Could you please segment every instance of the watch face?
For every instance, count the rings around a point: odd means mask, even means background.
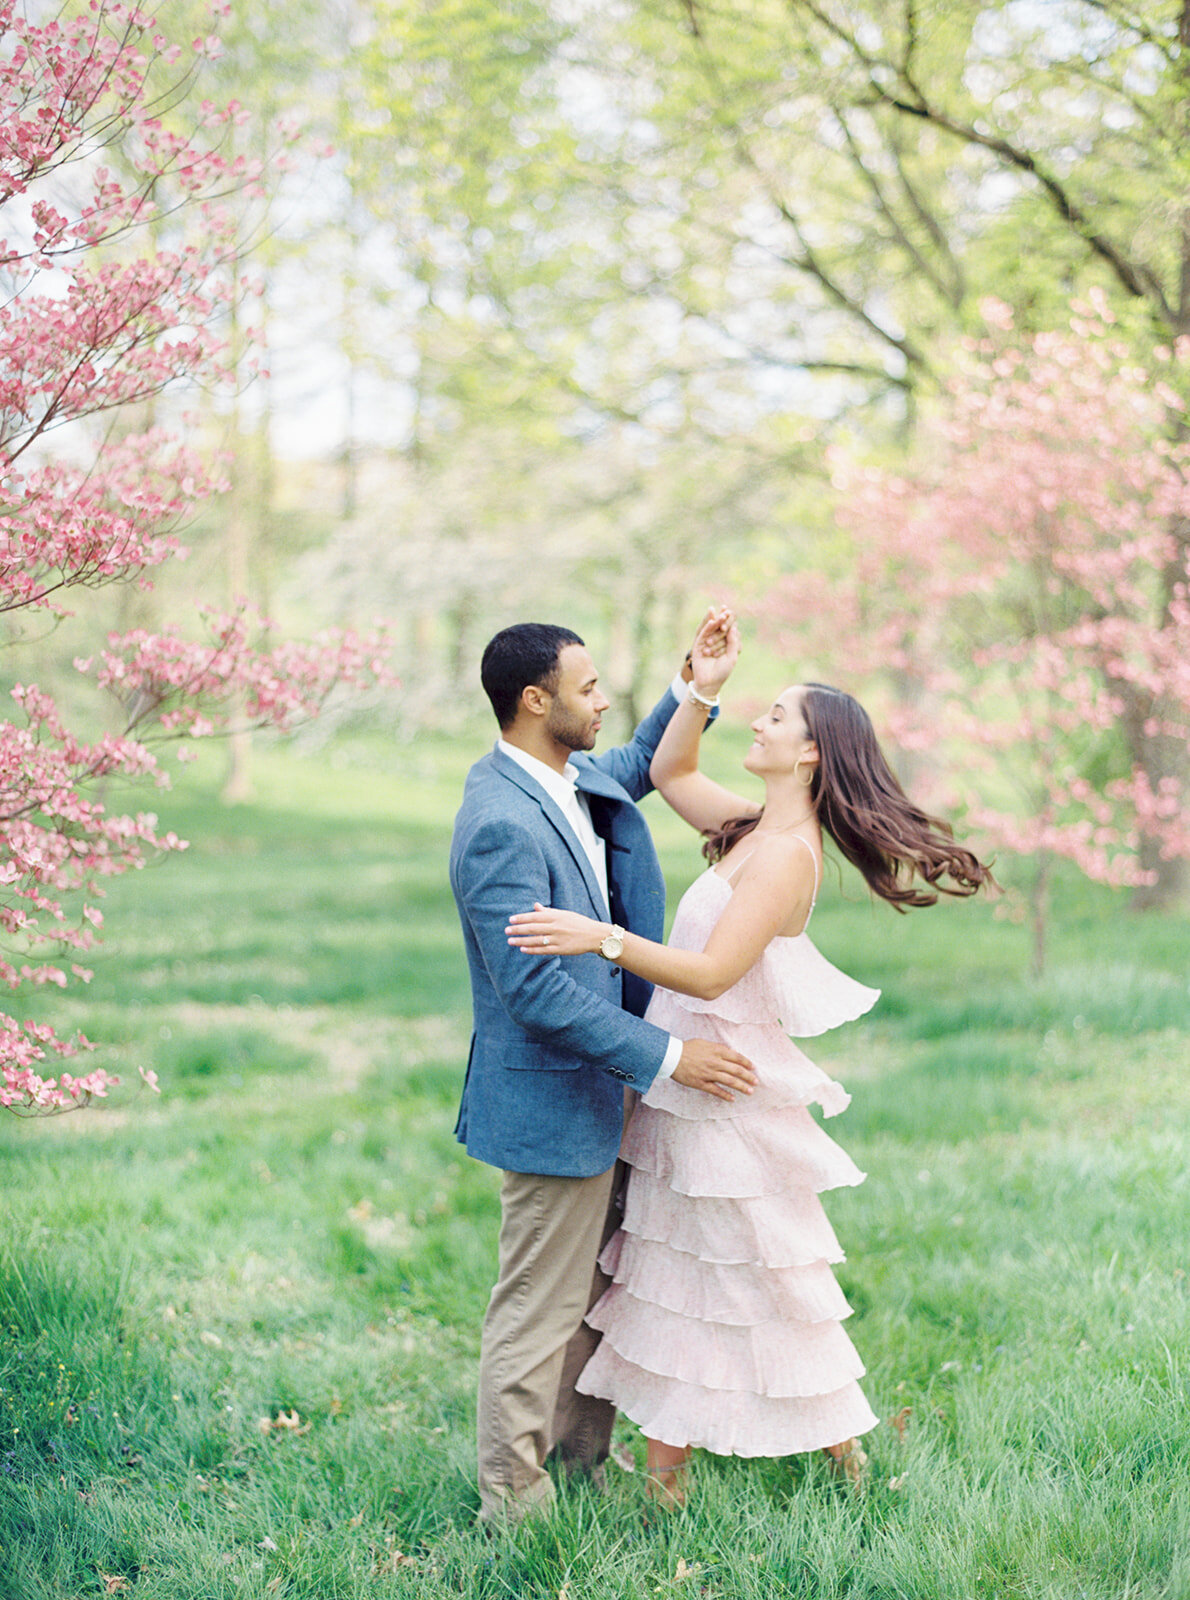
[[[605,937],[601,945],[601,951],[608,960],[615,960],[622,954],[623,946],[623,938],[618,934],[613,933]]]

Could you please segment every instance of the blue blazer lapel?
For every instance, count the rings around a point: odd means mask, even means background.
[[[578,786],[589,794],[593,820],[606,842],[611,919],[651,939],[660,941],[664,935],[664,883],[646,817],[615,779],[608,776],[581,753],[574,761],[579,770]],[[626,997],[631,986],[639,985],[646,1001],[651,989],[642,981],[625,974]]]
[[[588,757],[577,755],[574,762],[577,772],[576,787],[584,792],[597,794],[606,798],[624,802],[627,798],[621,785],[607,775]]]
[[[605,842],[609,850],[624,850],[627,846],[612,836],[619,831],[615,825],[616,819],[622,815],[624,808],[635,809],[618,784],[606,777],[595,766],[579,766],[576,788],[587,796],[589,811],[597,833]]]
[[[516,762],[507,757],[497,747],[492,754],[493,770],[516,786],[531,800],[539,806],[544,819],[553,827],[568,850],[580,873],[589,896],[593,914],[600,920],[607,914],[603,894],[590,862],[570,823],[561,809],[540,784]],[[581,773],[577,787],[586,789]],[[599,793],[609,793],[608,789],[600,787]]]

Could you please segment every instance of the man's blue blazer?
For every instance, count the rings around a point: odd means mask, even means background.
[[[621,1136],[624,1086],[647,1091],[665,1055],[669,1035],[642,1018],[652,987],[594,953],[566,957],[529,955],[508,945],[504,929],[511,912],[532,910],[534,902],[607,918],[590,864],[559,807],[521,767],[496,748],[471,769],[454,829],[450,862],[451,883],[460,914],[472,986],[474,1030],[456,1133],[472,1156],[506,1170],[532,1174],[585,1177],[606,1171],[615,1161]],[[678,701],[670,690],[642,722],[628,744],[597,756],[579,752],[572,756],[597,829],[606,838],[611,920],[654,941],[664,937],[664,882],[647,824],[634,802],[651,790],[648,765]]]

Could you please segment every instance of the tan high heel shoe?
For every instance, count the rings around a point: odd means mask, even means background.
[[[684,1508],[686,1501],[686,1486],[687,1468],[684,1464],[678,1467],[648,1472],[645,1479],[646,1492],[651,1502],[661,1510],[672,1511]]]
[[[648,1496],[657,1507],[669,1511],[685,1507],[686,1499],[687,1471],[690,1459],[690,1447],[673,1447],[648,1438],[645,1485]]]
[[[852,1438],[834,1446],[825,1447],[824,1453],[827,1457],[832,1475],[857,1490],[862,1489],[865,1469],[868,1464],[869,1458],[856,1439]]]

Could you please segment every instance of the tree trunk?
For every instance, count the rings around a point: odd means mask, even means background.
[[[611,708],[619,738],[628,738],[638,722],[635,689],[636,670],[634,660],[635,632],[624,605],[617,605],[608,620],[607,661],[601,665],[606,678],[608,698],[613,702]]]
[[[1190,791],[1190,757],[1184,740],[1161,734],[1147,734],[1144,727],[1149,717],[1162,715],[1167,709],[1159,701],[1146,711],[1135,703],[1135,694],[1129,701],[1125,717],[1132,760],[1144,771],[1155,794],[1164,779],[1179,783],[1183,799]],[[1160,839],[1145,834],[1140,841],[1140,864],[1155,880],[1134,890],[1133,903],[1138,909],[1167,907],[1184,898],[1190,881],[1190,871],[1184,858],[1162,859]],[[1160,624],[1169,628],[1172,609],[1180,591],[1184,592],[1190,549],[1190,519],[1175,516],[1170,528],[1174,541],[1174,553],[1163,575]],[[1180,268],[1173,333],[1181,338],[1190,334],[1190,207],[1184,207],[1180,215]],[[1183,0],[1179,17],[1179,71],[1183,95],[1179,109],[1183,140],[1190,130],[1190,0]],[[1175,443],[1184,444],[1189,430],[1183,420],[1175,419]],[[1180,720],[1173,708],[1168,708],[1171,720]]]
[[[461,695],[473,693],[475,672],[473,641],[474,628],[481,611],[479,598],[473,591],[463,590],[448,615],[452,626],[449,648],[449,681],[454,692]]]
[[[635,729],[647,702],[644,695],[646,670],[648,665],[650,640],[654,631],[657,611],[655,586],[651,578],[648,582],[640,584],[637,590],[637,608],[633,623],[632,671],[627,708],[631,716],[631,728]],[[677,646],[676,640],[670,654],[676,654]],[[645,565],[649,560],[649,552],[645,550]]]
[[[250,586],[250,562],[249,487],[245,480],[249,471],[239,391],[233,399],[231,421],[232,458],[225,535],[226,580],[230,605],[233,609],[247,602]],[[239,719],[232,722],[227,748],[228,760],[221,797],[226,804],[243,804],[253,797],[251,769],[251,734],[241,713]],[[233,300],[231,311],[231,348],[233,361],[238,363],[242,354],[243,343],[238,304]]]
[[[242,603],[247,598],[249,578],[248,551],[250,536],[244,503],[245,498],[243,484],[244,464],[242,451],[238,451],[232,470],[232,486],[229,497],[226,537],[228,584],[232,606]],[[253,784],[251,770],[251,734],[243,717],[241,708],[241,716],[232,724],[227,746],[228,761],[221,796],[225,804],[241,804],[253,799]]]
[[[1050,886],[1052,866],[1052,859],[1048,851],[1041,850],[1036,853],[1034,877],[1030,892],[1030,911],[1032,935],[1031,976],[1038,981],[1044,974],[1046,963]]]
[[[1140,867],[1154,879],[1151,883],[1139,885],[1133,892],[1132,903],[1138,909],[1164,908],[1174,905],[1185,895],[1190,878],[1187,861],[1183,857],[1162,858],[1162,841],[1150,833],[1143,833],[1140,840],[1138,853]],[[1144,771],[1151,787],[1158,793],[1163,780],[1172,779],[1178,782],[1185,794],[1188,774],[1187,752],[1184,742],[1167,736],[1148,736],[1142,728],[1135,731],[1134,759]],[[1128,717],[1130,742],[1134,733]]]
[[[644,680],[649,652],[648,646],[656,615],[656,591],[652,573],[657,557],[647,546],[642,548],[634,539],[625,549],[618,591],[619,602],[609,619],[609,658],[605,668],[616,722],[624,738],[629,738],[640,720],[644,698]]]
[[[1165,734],[1146,732],[1146,725],[1164,709],[1159,702],[1149,701],[1137,686],[1112,684],[1125,701],[1123,724],[1130,758],[1134,767],[1143,771],[1153,793],[1159,793],[1164,780],[1172,779],[1179,783],[1185,793],[1190,766],[1184,741]],[[1153,881],[1138,886],[1133,892],[1132,903],[1137,910],[1168,907],[1178,902],[1186,892],[1188,880],[1187,863],[1184,858],[1162,858],[1162,840],[1150,832],[1142,832],[1138,848],[1139,865]]]

